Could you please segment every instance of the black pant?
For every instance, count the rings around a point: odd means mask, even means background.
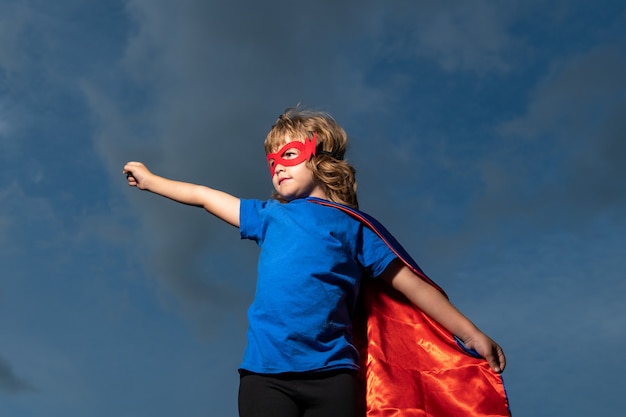
[[[362,394],[361,383],[357,373],[349,370],[337,371],[281,374],[275,375],[249,373],[245,371],[241,373],[238,404],[240,417],[360,417],[363,408],[361,402]]]

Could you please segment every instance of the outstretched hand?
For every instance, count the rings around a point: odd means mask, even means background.
[[[129,186],[134,186],[140,189],[146,189],[146,178],[152,174],[143,163],[139,162],[129,162],[123,167],[123,172],[126,176]]]
[[[488,363],[493,371],[499,373],[503,372],[506,366],[506,359],[502,348],[494,341],[485,334],[480,332],[475,336],[464,341],[465,346],[476,351],[480,355],[488,361]]]

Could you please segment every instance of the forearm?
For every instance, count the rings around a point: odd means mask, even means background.
[[[239,199],[227,193],[201,185],[168,179],[157,175],[152,174],[144,180],[143,188],[151,192],[165,197],[180,203],[200,207],[215,215],[233,226],[239,226]]]
[[[151,192],[173,200],[177,202],[189,205],[203,207],[203,200],[202,196],[206,191],[202,190],[203,186],[169,179],[152,174],[144,180],[141,188]]]
[[[386,269],[382,276],[391,285],[403,294],[426,314],[435,320],[445,328],[464,342],[465,346],[476,351],[480,355],[486,359],[491,367],[496,372],[502,372],[506,365],[506,358],[501,347],[481,331],[450,302],[439,290],[413,273],[409,268],[404,265],[397,259]]]
[[[413,279],[414,283],[406,291],[402,291],[410,301],[420,308],[421,310],[463,341],[466,341],[473,337],[480,331],[474,323],[472,322],[462,313],[436,288],[421,279]]]
[[[425,313],[436,321],[452,333],[464,341],[476,334],[480,330],[452,304],[439,290],[427,282],[417,276],[399,261],[395,261],[388,269],[383,276],[394,288],[404,294],[408,299]]]

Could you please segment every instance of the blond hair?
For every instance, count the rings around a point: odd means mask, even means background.
[[[355,208],[359,208],[356,192],[357,185],[355,175],[356,171],[344,158],[348,140],[346,132],[337,123],[332,116],[326,113],[301,109],[296,107],[287,109],[277,120],[268,133],[264,145],[266,154],[275,152],[286,143],[286,136],[291,141],[297,141],[304,142],[306,138],[311,138],[317,133],[316,155],[306,163],[313,173],[315,179],[323,188],[329,200]],[[275,191],[273,198],[283,201]]]

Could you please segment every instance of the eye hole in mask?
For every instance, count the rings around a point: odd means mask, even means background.
[[[267,154],[268,167],[269,167],[271,175],[274,176],[276,165],[280,164],[284,166],[294,166],[311,159],[316,153],[316,144],[317,134],[314,134],[312,138],[305,138],[305,142],[293,141],[286,144],[276,152]]]

